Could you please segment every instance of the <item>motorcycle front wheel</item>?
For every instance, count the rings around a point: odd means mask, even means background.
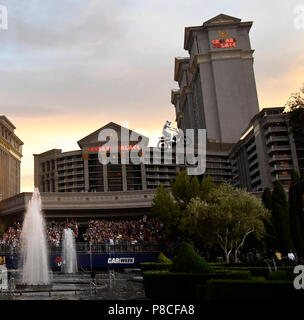
[[[168,143],[166,141],[162,141],[162,140],[158,142],[157,147],[159,149],[167,150],[169,146],[168,147]]]

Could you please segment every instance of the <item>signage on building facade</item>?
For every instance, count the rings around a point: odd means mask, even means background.
[[[88,152],[101,151],[108,151],[113,150],[113,146],[97,146],[93,147],[89,147],[87,148]],[[136,150],[140,150],[140,146],[138,145],[133,145],[135,146],[129,145],[119,145],[118,147],[117,145],[117,150],[120,151]]]
[[[218,39],[212,40],[213,49],[214,48],[225,48],[236,47],[236,39],[234,38],[226,38],[224,39]]]
[[[214,48],[223,48],[236,47],[236,39],[234,38],[229,38],[229,34],[227,30],[220,30],[219,32],[218,30],[218,35],[219,39],[216,39],[212,40],[213,49]]]

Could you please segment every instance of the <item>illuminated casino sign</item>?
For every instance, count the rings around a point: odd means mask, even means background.
[[[213,46],[213,48],[229,48],[236,47],[236,39],[234,38],[229,38],[228,35],[229,37],[228,31],[224,30],[222,30],[218,32],[219,39],[215,39],[211,41]]]
[[[108,151],[113,150],[113,146],[95,146],[93,147],[88,147],[87,150],[89,152]],[[118,147],[117,145],[117,150],[120,151],[136,150],[140,150],[140,146],[138,145],[133,145],[135,146],[129,145],[119,145]]]

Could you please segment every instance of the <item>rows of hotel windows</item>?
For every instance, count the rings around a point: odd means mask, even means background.
[[[76,155],[72,156],[62,157],[55,160],[54,159],[41,163],[41,190],[44,192],[56,192],[56,185],[58,182],[58,187],[57,191],[60,192],[72,191],[79,192],[84,189],[84,177],[83,160],[81,155]]]
[[[230,182],[232,177],[231,166],[228,156],[214,155],[207,155],[206,160],[206,170],[205,175],[210,175],[215,183]]]
[[[293,165],[291,155],[291,147],[289,141],[289,137],[288,128],[285,121],[279,113],[280,112],[269,111],[264,114],[265,121],[261,122],[266,142],[267,153],[268,153],[271,171],[272,182],[279,180],[286,186],[290,185],[291,181],[291,172],[293,169]]]
[[[0,145],[0,200],[1,198],[12,196],[20,192],[20,168],[19,161],[9,154],[5,149],[3,150]],[[8,173],[8,175],[2,174],[3,172]],[[6,187],[9,186],[8,188]]]
[[[125,165],[125,174],[123,173],[123,169],[121,162],[120,154],[118,154],[118,164],[109,164],[104,167],[99,161],[98,154],[89,154],[88,159],[88,170],[89,192],[101,192],[105,191],[105,180],[107,181],[107,191],[123,191],[123,177],[125,176],[127,190],[142,190],[143,186],[141,165],[129,164]],[[58,182],[57,192],[83,192],[85,189],[84,162],[81,154],[72,156],[64,157],[47,161],[41,163],[41,179],[40,187],[43,192],[56,192],[56,178]],[[170,181],[175,180],[176,172],[176,165],[172,164],[164,165],[164,159],[160,156],[159,161],[160,165],[151,164],[147,164],[144,169],[147,189],[156,189],[161,182],[165,186],[170,186]]]
[[[264,137],[272,181],[280,180],[282,184],[288,187],[291,182],[291,172],[294,167],[292,160],[288,129],[285,119],[282,116],[280,110],[270,110],[261,115],[260,125],[260,129],[263,136]],[[246,142],[245,147],[250,175],[251,187],[251,191],[261,190],[261,175],[260,171],[255,138],[256,133],[254,129],[245,138]],[[240,187],[239,181],[238,170],[240,170],[240,163],[237,164],[236,155],[235,153],[231,158],[231,160],[233,165],[234,179],[235,186]],[[296,145],[299,166],[301,171],[303,171],[303,160],[304,148],[298,145]]]

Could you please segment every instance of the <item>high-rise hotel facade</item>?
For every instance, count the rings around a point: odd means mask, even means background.
[[[175,59],[174,80],[178,82],[179,89],[171,90],[171,101],[175,108],[177,126],[182,129],[192,129],[205,128],[207,132],[207,148],[206,173],[212,176],[215,182],[228,182],[251,191],[260,191],[267,187],[272,187],[275,180],[280,180],[287,189],[291,181],[291,170],[303,171],[303,146],[295,143],[289,127],[288,118],[281,108],[263,109],[260,113],[253,67],[253,50],[250,45],[249,32],[253,22],[243,22],[237,18],[221,14],[198,26],[185,28],[184,49],[189,52],[189,57],[180,57]]]
[[[13,123],[9,121],[7,117],[0,115],[0,201],[4,199],[8,198],[20,193],[20,167],[22,155],[22,148],[23,142],[15,135],[14,131],[16,128]]]
[[[304,175],[304,146],[303,141],[298,141],[294,137],[289,121],[288,113],[284,113],[284,108],[265,108],[258,113],[251,121],[238,143],[235,145],[230,154],[230,161],[233,173],[232,182],[236,187],[245,188],[249,191],[256,191],[263,190],[267,187],[272,187],[275,181],[280,181],[287,191],[291,182],[292,171],[296,171]]]
[[[79,141],[78,140],[79,150],[64,152],[58,149],[54,149],[43,153],[34,155],[34,172],[35,186],[42,192],[113,192],[118,191],[122,192],[129,191],[150,190],[155,189],[161,184],[169,188],[171,180],[175,180],[176,172],[182,168],[182,165],[176,165],[175,152],[172,153],[172,163],[168,163],[164,158],[164,152],[156,148],[150,147],[146,149],[146,153],[140,155],[144,158],[139,165],[131,162],[126,165],[122,159],[123,150],[129,152],[137,146],[131,141],[127,146],[119,137],[122,127],[115,123],[111,122]],[[98,156],[99,150],[105,142],[100,142],[98,136],[101,130],[113,130],[117,133],[118,141],[117,163],[102,164]],[[132,131],[128,129],[128,134],[131,135]]]

